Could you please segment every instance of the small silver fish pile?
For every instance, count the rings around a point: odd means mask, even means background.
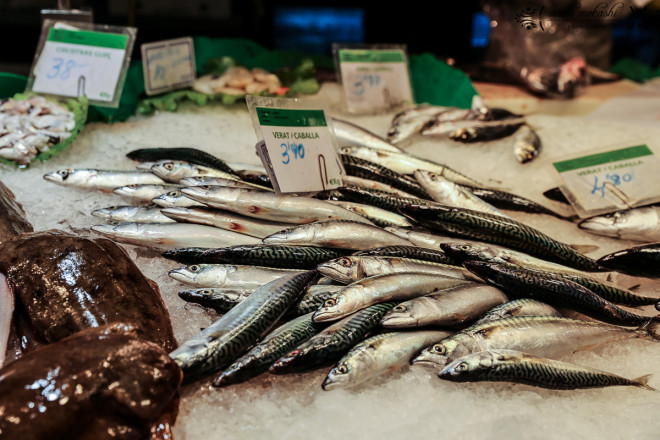
[[[6,159],[14,161],[20,164],[26,164],[40,153],[47,150],[54,145],[68,138],[75,127],[75,121],[74,114],[57,103],[40,96],[34,96],[26,100],[7,99],[0,103],[0,157]]]

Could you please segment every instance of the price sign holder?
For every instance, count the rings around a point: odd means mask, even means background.
[[[87,96],[90,104],[109,107],[118,107],[137,31],[137,28],[97,25],[87,23],[44,20],[40,40],[30,72],[27,89],[42,94],[70,97]]]
[[[597,215],[654,203],[660,201],[660,181],[657,177],[660,172],[660,161],[647,144],[642,143],[632,146],[602,150],[552,163],[561,180],[560,189],[574,208],[581,219]]]
[[[190,37],[181,38],[142,44],[141,49],[145,86],[145,90],[148,95],[152,95],[187,87],[194,83],[196,76],[193,39]]]
[[[323,109],[305,107],[298,99],[277,98],[248,95],[246,99],[258,140],[256,149],[277,193],[289,193],[304,194],[333,189],[342,186],[341,177],[346,173],[337,155],[336,142],[330,120]]]
[[[346,111],[353,113],[374,113],[385,112],[404,105],[413,103],[413,97],[409,72],[407,50],[405,45],[351,45],[334,43],[333,51],[338,79],[343,86]]]

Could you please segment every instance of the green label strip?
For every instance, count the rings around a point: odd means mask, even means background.
[[[591,155],[553,163],[554,166],[559,173],[603,164],[645,156],[653,155],[653,152],[649,149],[647,145],[639,145],[631,147]]]
[[[340,62],[405,62],[405,57],[403,51],[399,50],[367,50],[345,49],[340,49],[339,54]]]
[[[47,41],[82,45],[89,46],[110,48],[117,49],[126,49],[129,37],[128,35],[111,33],[87,31],[82,30],[78,31],[50,28]]]
[[[262,126],[298,127],[308,127],[327,126],[325,115],[323,110],[309,110],[287,109],[256,107],[256,110],[259,122]]]

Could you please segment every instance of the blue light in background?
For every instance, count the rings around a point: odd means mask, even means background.
[[[481,12],[476,12],[473,14],[472,25],[472,33],[470,43],[471,47],[485,47],[488,45],[490,33],[490,20],[485,13]]]
[[[348,8],[279,7],[275,11],[273,24],[275,37],[275,47],[279,49],[294,50],[319,54],[330,55],[332,43],[360,43],[364,41],[364,11],[360,9]]]

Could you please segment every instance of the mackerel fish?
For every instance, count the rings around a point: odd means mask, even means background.
[[[354,256],[370,256],[393,257],[409,258],[419,260],[457,266],[456,262],[443,252],[439,250],[430,249],[418,246],[383,246],[353,253]]]
[[[522,298],[516,300],[510,301],[491,309],[475,322],[475,325],[501,319],[524,316],[551,316],[560,317],[561,313],[553,307],[540,301],[529,298]]]
[[[578,224],[579,228],[594,234],[626,240],[632,240],[652,243],[660,241],[660,206],[646,206],[589,218],[582,221]]]
[[[603,256],[597,262],[605,267],[620,271],[628,274],[653,278],[660,277],[660,245],[656,243],[632,247]]]

